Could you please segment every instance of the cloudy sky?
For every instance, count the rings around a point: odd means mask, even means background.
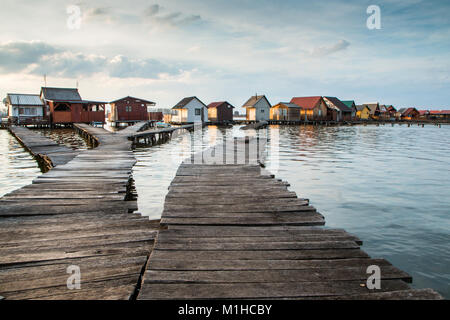
[[[358,103],[377,101],[398,106],[411,106],[437,108],[449,107],[450,97],[450,0],[386,0],[306,1],[238,0],[82,1],[40,0],[38,6],[35,1],[13,0],[2,0],[0,15],[0,94],[3,98],[7,92],[38,93],[46,73],[48,86],[75,87],[78,80],[81,96],[86,99],[109,100],[129,95],[156,101],[159,107],[171,107],[184,96],[196,95],[205,102],[227,100],[239,108],[253,93],[266,94],[272,104],[290,100],[292,96],[325,95],[354,100]],[[381,29],[370,29],[366,26],[368,5],[377,5],[381,10]]]

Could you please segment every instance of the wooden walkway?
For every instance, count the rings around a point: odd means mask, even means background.
[[[148,265],[139,299],[387,299],[441,299],[433,290],[412,290],[408,284],[412,279],[408,274],[396,268],[384,259],[373,259],[360,249],[361,240],[341,229],[327,229],[322,226],[325,218],[305,199],[301,199],[287,189],[287,184],[266,173],[255,163],[262,160],[252,158],[247,165],[232,164],[228,165],[193,164],[186,162],[181,165],[170,187],[166,198],[161,224],[165,229],[160,231]],[[381,268],[381,290],[370,290],[366,287],[367,269],[372,264]]]
[[[53,167],[65,164],[70,161],[79,154],[79,152],[59,144],[50,139],[28,129],[24,127],[14,126],[8,128],[10,133],[15,136],[18,141],[35,157],[39,164],[43,167],[44,171],[47,171]]]
[[[127,133],[115,134],[100,128],[95,128],[82,124],[75,127],[93,137],[100,144],[97,148],[77,153],[56,145],[41,135],[24,128],[13,128],[14,132],[33,153],[47,156],[56,167],[35,179],[32,184],[11,192],[0,199],[0,296],[9,299],[129,299],[135,297],[140,284],[141,273],[152,249],[159,223],[131,212],[137,208],[136,201],[126,201],[132,167],[136,161],[130,148]],[[69,276],[66,269],[72,265],[79,266],[81,274],[81,289],[68,290],[66,282]]]
[[[176,131],[181,130],[190,130],[194,128],[194,124],[187,124],[189,125],[174,126],[167,128],[153,128],[145,130],[125,131],[126,130],[133,127],[126,128],[122,134],[128,134],[128,139],[133,141],[134,144],[138,144],[142,141],[146,144],[152,144],[156,143],[158,137],[158,141],[165,141],[171,138],[172,134]]]

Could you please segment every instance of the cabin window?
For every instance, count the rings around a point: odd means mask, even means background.
[[[70,109],[68,105],[66,104],[58,104],[55,108],[54,110],[57,111],[70,111]]]
[[[89,110],[88,105],[87,104],[83,104],[82,107],[82,108],[84,112],[88,112]]]
[[[266,111],[263,109],[261,109],[261,113],[264,113]]]
[[[201,109],[196,108],[195,111],[195,115],[197,116],[201,115]]]
[[[126,106],[126,112],[132,112],[132,106]]]

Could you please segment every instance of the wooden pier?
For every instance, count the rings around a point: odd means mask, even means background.
[[[194,155],[180,166],[167,194],[161,221],[150,221],[136,213],[136,201],[130,198],[131,170],[136,161],[130,148],[129,137],[139,133],[144,124],[140,123],[116,133],[78,123],[75,128],[98,145],[96,149],[70,153],[68,148],[59,149],[47,138],[26,129],[11,128],[33,154],[47,156],[53,167],[50,171],[36,178],[32,184],[11,192],[0,199],[0,297],[7,299],[265,299],[439,299],[440,295],[430,289],[416,290],[410,288],[411,277],[383,259],[373,259],[360,249],[361,241],[344,230],[324,228],[324,217],[304,199],[287,189],[288,185],[261,168],[263,147],[256,155],[241,155],[251,140],[238,138],[232,146],[216,146],[214,151],[237,152],[231,164],[216,164],[206,161],[192,163],[192,160],[209,159],[206,154]],[[381,290],[369,290],[366,286],[368,265],[378,265],[381,270]],[[81,289],[67,289],[70,266],[80,268]],[[245,159],[245,164],[238,163],[238,159]]]
[[[164,142],[170,139],[175,131],[182,130],[191,130],[194,128],[194,124],[186,124],[188,125],[183,125],[175,127],[163,128],[153,128],[146,130],[142,131],[140,130],[132,134],[131,133],[128,135],[128,139],[133,141],[134,145],[141,143],[149,145],[154,145],[158,141]]]
[[[145,275],[139,299],[392,299],[441,299],[440,295],[432,290],[414,290],[407,284],[412,281],[410,275],[396,268],[384,259],[374,259],[360,249],[361,240],[341,229],[324,229],[324,217],[305,199],[298,198],[296,194],[287,189],[287,184],[267,173],[257,164],[262,159],[251,159],[245,164],[215,165],[198,163],[192,164],[190,159],[180,166],[167,194],[161,221],[164,230],[160,230]],[[367,269],[371,264],[381,268],[381,290],[369,290],[365,284],[369,276]]]
[[[136,201],[127,201],[132,168],[136,161],[130,148],[127,132],[117,134],[83,124],[76,124],[76,128],[98,141],[98,147],[92,150],[70,153],[63,147],[56,147],[51,140],[25,128],[11,128],[17,137],[35,154],[45,155],[55,167],[48,172],[36,178],[32,184],[11,192],[0,199],[0,295],[6,299],[130,299],[136,296],[140,285],[141,273],[148,259],[160,223],[131,212],[137,209]],[[81,288],[71,290],[67,288],[68,266],[79,266],[81,278]]]

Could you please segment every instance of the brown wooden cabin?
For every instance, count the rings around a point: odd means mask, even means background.
[[[164,116],[162,112],[156,111],[150,111],[152,112],[148,112],[149,120],[156,121],[162,121],[164,118]]]
[[[98,122],[105,123],[105,106],[106,102],[85,100],[82,100],[77,88],[60,88],[42,87],[41,90],[40,96],[45,105],[46,110],[46,114],[50,114],[50,120],[52,124],[84,123]]]
[[[233,106],[229,103],[226,101],[223,101],[219,102],[214,102],[210,103],[207,107],[208,111],[208,121],[213,122],[229,122],[233,121],[233,112],[234,106]]]
[[[318,121],[327,120],[327,106],[324,100],[321,96],[313,96],[309,97],[296,97],[292,98],[290,102],[296,104],[301,108],[300,113],[300,120],[309,121]]]
[[[340,122],[343,121],[351,121],[352,119],[352,109],[350,108],[340,100],[338,98],[334,97],[323,97],[324,100],[327,105],[328,108],[327,113],[328,117],[327,120]]]
[[[401,119],[404,120],[418,120],[420,115],[420,113],[416,108],[410,107],[412,108],[403,108],[398,111],[401,113]]]
[[[154,102],[138,98],[128,96],[123,98],[110,102],[111,110],[109,121],[114,122],[125,122],[144,121],[149,120],[148,106],[153,106],[156,104]]]

